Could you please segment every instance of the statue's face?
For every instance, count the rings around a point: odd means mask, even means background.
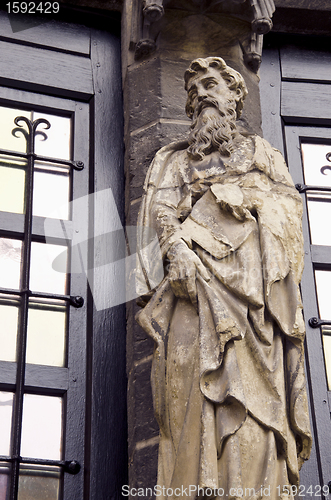
[[[211,67],[204,73],[200,73],[195,77],[192,78],[188,83],[188,98],[190,102],[190,105],[195,117],[199,115],[203,108],[215,106],[218,102],[222,108],[230,101],[233,100],[233,96],[225,81],[217,69]]]

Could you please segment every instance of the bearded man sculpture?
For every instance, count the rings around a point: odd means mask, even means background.
[[[219,57],[194,60],[184,75],[188,95],[186,112],[193,120],[188,141],[174,143],[158,151],[147,175],[139,224],[157,230],[166,270],[165,277],[137,318],[138,322],[155,341],[152,380],[155,413],[160,427],[158,483],[163,493],[162,499],[187,498],[271,499],[292,497],[288,486],[298,485],[300,467],[310,454],[311,440],[305,383],[303,346],[304,330],[299,284],[303,267],[303,247],[301,225],[302,204],[281,154],[259,136],[240,133],[235,121],[240,116],[247,90],[243,78]],[[143,234],[139,244],[145,245]]]

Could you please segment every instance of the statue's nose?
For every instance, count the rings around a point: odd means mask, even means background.
[[[205,93],[202,94],[201,93],[198,97],[198,100],[199,102],[203,101],[207,97]]]

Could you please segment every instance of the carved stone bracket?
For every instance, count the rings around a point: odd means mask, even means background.
[[[164,14],[163,0],[143,0],[142,5],[143,20],[142,33],[142,39],[139,40],[135,47],[135,59],[139,59],[142,57],[151,53],[155,50],[156,46],[155,42],[152,38],[150,34],[150,28],[151,24],[161,19]]]
[[[248,38],[241,45],[245,66],[255,73],[257,72],[260,66],[262,59],[263,35],[252,32]]]
[[[240,18],[247,17],[251,24],[251,32],[248,38],[241,42],[245,64],[252,72],[257,72],[261,62],[263,35],[269,32],[272,27],[272,17],[275,10],[274,0],[192,0],[192,5],[198,9],[197,12],[210,14],[222,4],[223,13]],[[141,17],[140,26],[140,34],[137,42],[133,44],[136,60],[153,52],[156,48],[156,42],[151,29],[152,25],[161,19],[164,14],[164,10],[167,6],[171,7],[171,0],[169,6],[169,0],[140,0],[141,4],[139,8],[139,12]],[[233,6],[238,6],[236,7],[233,11]]]
[[[263,35],[267,33],[271,30],[272,26],[272,16],[275,10],[274,0],[249,0],[253,14],[254,18],[251,24],[253,32],[259,35]]]
[[[263,35],[269,32],[272,27],[272,16],[275,10],[274,0],[249,0],[251,8],[252,9],[254,18],[251,23],[251,28],[252,30],[249,38],[242,45],[242,47],[245,65],[253,72],[257,72],[260,66],[262,58]]]

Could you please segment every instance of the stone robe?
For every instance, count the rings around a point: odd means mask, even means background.
[[[151,377],[155,412],[160,428],[160,439],[157,484],[167,489],[160,499],[187,498],[203,498],[202,489],[220,490],[213,497],[222,498],[222,489],[229,498],[288,498],[283,485],[298,485],[300,466],[309,457],[311,441],[304,371],[304,326],[298,285],[303,267],[303,247],[301,227],[302,203],[280,153],[258,136],[240,137],[234,153],[227,160],[213,153],[200,162],[190,161],[186,151],[187,143],[176,143],[162,149],[156,156],[147,175],[139,225],[156,229],[164,257],[173,244],[182,241],[197,254],[211,277],[207,282],[197,272],[198,311],[190,301],[175,297],[166,274],[145,307],[137,316],[137,321],[156,342]],[[148,272],[152,272],[153,262],[144,260],[143,265]],[[140,247],[147,244],[142,233]]]

